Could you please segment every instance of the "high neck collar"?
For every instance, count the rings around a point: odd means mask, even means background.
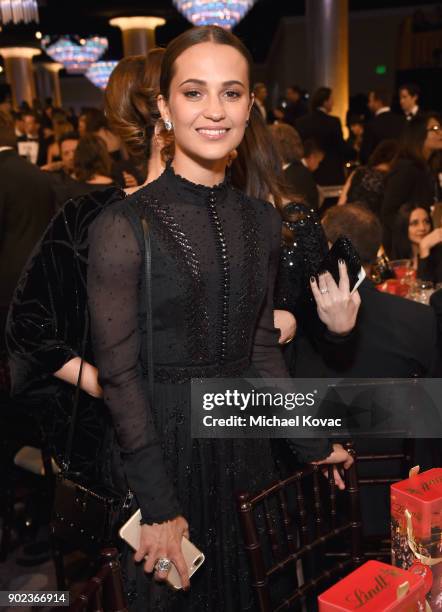
[[[182,190],[190,194],[195,197],[200,197],[204,198],[208,197],[211,193],[215,193],[217,195],[224,193],[228,185],[228,181],[227,174],[222,182],[212,186],[209,186],[195,183],[181,176],[175,172],[170,161],[167,165],[163,176],[175,186],[177,190]]]

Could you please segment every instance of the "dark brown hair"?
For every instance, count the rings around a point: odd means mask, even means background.
[[[408,121],[403,131],[400,144],[399,157],[400,158],[410,159],[422,167],[427,167],[427,162],[423,155],[423,149],[425,141],[427,137],[427,127],[429,120],[433,118],[440,122],[439,114],[432,112],[428,112],[420,116],[415,117],[412,121]]]
[[[0,146],[5,146],[16,147],[16,138],[14,128],[14,122],[10,114],[2,111],[0,111]]]
[[[175,63],[179,56],[188,49],[198,44],[206,42],[212,42],[218,44],[227,45],[236,49],[246,60],[248,67],[249,88],[251,88],[251,69],[253,61],[249,51],[241,41],[231,32],[219,26],[204,26],[200,27],[195,27],[187,30],[170,42],[166,49],[163,60],[161,69],[160,86],[160,92],[167,101],[169,95],[171,82],[174,75]]]
[[[124,58],[118,64],[112,73],[105,91],[105,112],[110,127],[123,141],[130,155],[137,161],[146,161],[150,156],[150,147],[156,124],[160,118],[156,100],[159,92],[159,85],[162,61],[165,51],[159,48],[154,48],[145,56],[141,55]]]
[[[84,116],[86,131],[88,133],[93,133],[97,132],[102,128],[108,129],[108,126],[105,115],[102,110],[96,108],[90,107],[92,108],[86,108],[82,114],[83,118]]]
[[[99,137],[92,134],[87,134],[79,140],[74,156],[74,173],[78,181],[86,182],[98,174],[109,177],[111,177],[111,159],[107,150],[105,142]]]
[[[370,156],[368,160],[368,166],[373,167],[382,164],[389,164],[392,166],[396,160],[398,153],[399,149],[399,145],[397,140],[393,139],[385,139],[380,142],[376,147]]]
[[[283,163],[288,164],[292,163],[294,161],[300,161],[304,155],[304,149],[301,138],[295,128],[288,124],[284,123],[277,123],[270,126],[270,130],[273,137],[274,137],[276,146]]]
[[[367,265],[374,263],[382,240],[382,227],[380,222],[376,215],[367,208],[359,204],[355,203],[342,206],[334,206],[326,211],[322,224],[328,241],[333,243],[341,236],[347,236],[351,241],[360,257],[362,264]]]
[[[409,228],[410,218],[413,211],[418,209],[422,209],[427,213],[430,223],[431,232],[433,229],[433,224],[430,207],[426,204],[416,203],[404,203],[399,209],[396,215],[393,228],[392,237],[392,257],[395,259],[407,259],[412,257],[412,246],[409,237]]]

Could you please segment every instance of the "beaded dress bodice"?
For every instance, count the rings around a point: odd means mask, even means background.
[[[160,178],[126,199],[107,208],[90,229],[88,293],[94,351],[106,403],[111,412],[122,449],[131,454],[133,469],[126,463],[126,471],[134,491],[153,489],[153,483],[145,486],[134,481],[140,476],[136,466],[138,453],[147,448],[151,456],[158,441],[155,429],[155,415],[148,405],[142,364],[142,348],[145,342],[142,290],[144,277],[142,250],[133,230],[128,213],[131,207],[148,223],[151,240],[152,264],[151,298],[152,306],[154,371],[156,383],[187,383],[193,377],[233,377],[245,372],[252,362],[258,374],[274,378],[285,377],[287,373],[278,344],[279,334],[273,326],[273,290],[279,259],[281,220],[279,213],[267,203],[249,198],[235,189],[226,181],[212,188],[194,184],[176,175],[170,165]],[[177,509],[166,495],[157,510],[153,500],[146,501],[150,516],[158,520]],[[145,460],[150,464],[159,465],[159,455]]]

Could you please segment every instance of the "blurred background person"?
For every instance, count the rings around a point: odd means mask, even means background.
[[[399,86],[399,102],[406,120],[409,121],[417,117],[422,113],[419,105],[420,91],[419,86],[413,83],[407,83]]]
[[[303,141],[311,139],[317,142],[324,154],[324,158],[315,174],[315,179],[319,185],[343,185],[345,181],[344,168],[344,161],[348,150],[343,138],[341,122],[339,118],[331,115],[333,107],[333,91],[327,87],[320,87],[313,95],[311,99],[311,112],[297,120],[295,126]]]
[[[338,201],[339,205],[356,202],[362,204],[371,210],[375,214],[380,217],[382,203],[384,196],[384,192],[386,179],[394,164],[398,154],[399,146],[397,140],[384,140],[377,145],[369,159],[367,165],[358,167],[348,178]]]
[[[25,136],[25,127],[22,113],[18,112],[13,112],[12,115],[14,119],[14,127],[15,133],[17,140]]]
[[[136,161],[131,158],[124,146],[120,137],[112,130],[107,121],[103,111],[95,108],[89,108],[79,117],[78,130],[81,138],[85,134],[90,133],[100,137],[105,142],[107,150],[112,159],[112,175],[116,183],[123,187],[132,188],[142,184],[146,178],[144,174],[137,165]]]
[[[364,132],[364,117],[360,115],[351,114],[348,120],[349,136],[346,141],[349,151],[349,160],[360,162],[360,154],[361,148]]]
[[[259,82],[254,84],[253,91],[255,97],[254,102],[259,110],[265,122],[267,122],[268,118],[268,112],[266,106],[266,102],[268,95],[268,91],[265,83]]]
[[[308,159],[306,159],[305,150],[300,137],[296,130],[290,125],[284,123],[271,125],[270,129],[275,141],[277,149],[282,161],[283,176],[289,192],[298,195],[305,204],[310,208],[318,210],[319,206],[319,191],[313,173],[317,168],[323,157],[323,152],[313,151],[314,147],[309,147],[309,141],[306,142],[307,147]],[[319,163],[315,166],[315,160],[316,158]]]
[[[384,235],[383,245],[388,255],[391,251],[391,239],[395,217],[402,204],[407,203],[420,203],[430,206],[434,204],[438,196],[438,189],[437,178],[434,174],[430,165],[432,156],[437,152],[442,150],[442,131],[438,115],[434,113],[428,113],[418,117],[407,123],[403,133],[397,160],[391,172],[387,177],[381,211],[381,220],[383,225]]]
[[[288,87],[287,88],[285,94],[285,106],[281,109],[275,109],[274,114],[277,119],[295,127],[296,120],[308,114],[308,108],[306,103],[304,100],[304,95],[302,89],[297,85],[293,85]]]
[[[24,134],[17,139],[19,154],[27,158],[32,163],[41,166],[46,163],[47,155],[47,144],[44,137],[40,122],[36,114],[33,111],[27,110],[22,113],[23,120]]]
[[[54,190],[58,207],[62,205],[69,199],[95,191],[116,186],[111,173],[112,161],[105,144],[100,137],[91,134],[87,134],[78,141],[76,147],[73,140],[67,142],[65,153],[65,163],[64,167],[67,171],[73,163],[73,172],[67,179],[54,184]]]
[[[413,268],[417,271],[417,277],[422,280],[426,280],[436,283],[442,282],[442,228],[433,228],[430,208],[422,204],[407,203],[400,207],[395,220],[392,241],[392,258],[397,259],[411,259]]]
[[[73,127],[71,123],[67,121],[65,113],[59,113],[54,116],[52,123],[53,129],[53,135],[51,144],[49,144],[47,151],[47,157],[46,164],[51,164],[52,162],[61,161],[61,152],[60,141],[62,136],[73,131]]]
[[[368,107],[372,115],[366,126],[363,138],[360,157],[362,163],[366,163],[378,144],[384,140],[391,139],[399,140],[402,132],[405,126],[405,122],[403,117],[392,112],[390,106],[390,96],[385,90],[371,90],[368,96]]]

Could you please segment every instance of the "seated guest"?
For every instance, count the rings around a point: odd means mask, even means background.
[[[316,150],[313,144],[306,143],[308,152],[307,159],[304,150],[301,139],[295,129],[291,126],[284,123],[270,125],[270,129],[275,141],[276,146],[283,163],[283,173],[286,184],[290,192],[300,196],[304,202],[311,208],[318,209],[319,205],[319,195],[318,188],[313,176],[313,172],[318,166],[323,157],[323,153]]]
[[[51,144],[49,144],[47,151],[47,164],[61,160],[60,142],[63,135],[73,131],[73,127],[66,119],[64,114],[59,114],[55,116],[52,123],[53,127],[53,136]]]
[[[386,181],[384,196],[381,208],[381,217],[384,233],[383,244],[387,254],[391,256],[391,246],[393,226],[397,212],[403,204],[411,202],[423,203],[429,206],[434,204],[437,195],[436,188],[436,179],[430,166],[432,158],[437,152],[442,150],[442,132],[440,120],[436,114],[428,113],[407,123],[403,133],[397,160]]]
[[[323,219],[323,227],[328,240],[332,243],[343,234],[349,237],[361,257],[367,276],[359,288],[361,303],[356,326],[351,338],[341,348],[337,344],[323,348],[321,356],[314,348],[314,357],[322,366],[322,375],[332,378],[396,378],[437,377],[441,375],[441,364],[437,338],[437,323],[435,314],[430,307],[403,298],[378,291],[369,279],[372,265],[375,261],[382,237],[382,229],[378,218],[369,209],[352,204],[336,206],[328,210]],[[383,417],[383,407],[394,408],[389,418],[394,424],[396,414],[400,414],[399,429],[406,429],[404,414],[412,402],[409,385],[400,384],[377,388],[374,396],[367,392],[367,386],[361,387],[356,402],[357,407],[370,409],[375,419],[379,405]],[[380,484],[361,487],[361,504],[363,529],[366,535],[388,534],[389,524],[389,486]],[[407,474],[398,460],[361,463],[360,476],[364,478],[384,477],[405,478]],[[401,439],[376,438],[370,440],[356,439],[355,448],[357,454],[389,453],[402,452],[404,447]],[[413,390],[416,409],[416,418],[427,426],[433,425],[434,407],[424,394]],[[416,440],[414,461],[427,468],[431,466],[433,448],[440,446],[438,439],[433,447],[431,440]],[[303,364],[305,352],[301,351],[299,357],[300,366],[296,372],[298,376],[314,376],[311,365]]]
[[[369,279],[372,266],[375,262],[382,238],[381,226],[377,217],[367,208],[354,204],[333,207],[326,212],[322,223],[328,241],[333,244],[339,236],[345,235],[350,239],[359,254],[367,275],[359,289],[362,301],[357,324],[352,339],[345,344],[345,352],[337,345],[333,347],[334,355],[316,354],[314,345],[309,347],[310,357],[300,356],[296,368],[296,376],[307,377],[314,371],[322,370],[323,375],[330,377],[341,376],[366,378],[433,376],[439,371],[436,346],[435,320],[433,314],[427,306],[385,293],[379,292]],[[312,369],[311,357],[315,359],[316,366]]]
[[[61,205],[69,199],[75,197],[98,190],[107,188],[114,185],[114,181],[111,177],[111,171],[112,161],[107,151],[105,143],[98,137],[91,134],[87,134],[79,140],[74,152],[73,167],[73,173],[71,179],[63,181],[54,185],[54,191],[56,195],[57,204]]]
[[[442,228],[434,229],[430,209],[424,205],[416,204],[405,204],[399,210],[395,222],[392,241],[392,258],[397,259],[412,259],[414,269],[417,269],[417,278],[437,283],[442,282]]]
[[[340,205],[350,202],[357,202],[366,206],[379,217],[384,193],[386,177],[393,167],[398,151],[398,143],[394,140],[383,140],[376,148],[370,157],[367,165],[357,168],[348,178],[339,199],[338,204]]]
[[[69,131],[60,136],[58,143],[60,155],[60,160],[54,161],[41,167],[42,170],[51,172],[51,176],[57,176],[62,180],[73,175],[74,168],[73,164],[74,160],[74,155],[79,139],[78,133],[73,131]]]
[[[366,163],[377,146],[384,140],[391,139],[398,140],[405,126],[405,122],[403,117],[392,112],[390,106],[390,95],[386,92],[382,90],[373,90],[369,92],[368,101],[368,107],[373,116],[367,124],[364,134],[361,150],[361,162]]]

